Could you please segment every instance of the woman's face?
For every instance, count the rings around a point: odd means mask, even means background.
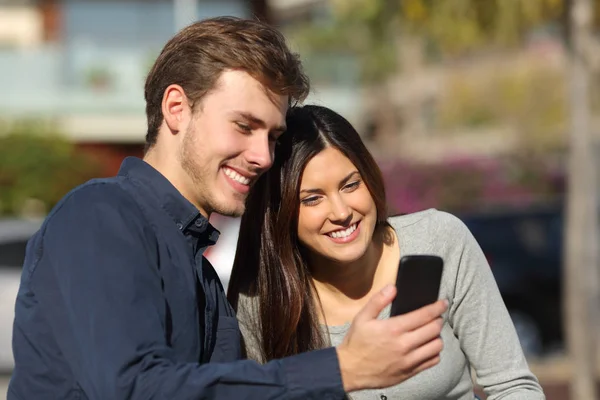
[[[342,263],[356,261],[364,255],[371,243],[377,219],[377,208],[367,187],[354,164],[338,150],[332,147],[328,147],[314,157],[308,162],[301,178],[299,197],[300,202],[298,224],[298,236],[301,243],[315,256]]]

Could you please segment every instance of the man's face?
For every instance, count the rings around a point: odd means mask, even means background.
[[[222,73],[215,88],[205,96],[197,106],[182,139],[178,158],[184,172],[188,175],[191,186],[186,191],[193,197],[193,201],[206,216],[214,212],[228,216],[239,216],[245,211],[245,201],[249,191],[260,175],[272,165],[276,141],[285,129],[285,115],[287,111],[288,97],[267,92],[262,84],[245,72],[230,70]]]

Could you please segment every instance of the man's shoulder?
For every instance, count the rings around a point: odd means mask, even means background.
[[[141,238],[152,242],[152,232],[142,211],[138,205],[133,195],[124,190],[120,183],[121,177],[109,178],[93,179],[73,189],[63,197],[47,216],[39,229],[32,237],[33,244],[28,252],[33,255],[26,260],[25,268],[29,268],[31,272],[35,270],[41,257],[51,249],[55,252],[68,252],[74,247],[90,246],[96,249],[102,248],[113,239],[118,236],[125,239],[130,243],[144,243],[131,238]]]
[[[118,177],[100,178],[93,179],[82,184],[73,189],[64,196],[49,213],[44,223],[44,228],[49,225],[58,223],[63,224],[73,219],[84,218],[88,221],[95,220],[102,220],[103,216],[112,213],[120,214],[131,219],[135,217],[136,213],[140,211],[134,196],[126,190],[125,177],[116,176]],[[82,220],[81,223],[86,222]]]
[[[63,199],[67,199],[71,196],[77,195],[79,197],[91,194],[96,195],[106,195],[108,196],[113,195],[117,192],[122,192],[126,178],[122,176],[112,176],[114,177],[98,178],[94,178],[74,188],[65,195]]]

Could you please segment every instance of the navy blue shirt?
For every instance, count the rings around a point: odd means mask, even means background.
[[[15,367],[9,387],[8,400],[77,399],[111,400],[126,399],[340,399],[344,394],[336,351],[332,348],[307,353],[262,365],[250,360],[241,360],[240,332],[233,309],[228,303],[217,274],[202,254],[206,247],[215,243],[219,234],[189,201],[185,199],[166,178],[144,161],[129,157],[124,162],[117,177],[93,180],[73,190],[51,212],[39,231],[29,242],[17,300],[13,336]]]

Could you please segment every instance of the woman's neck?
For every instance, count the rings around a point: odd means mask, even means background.
[[[392,243],[384,243],[383,238],[378,238],[385,235],[376,235],[364,255],[358,260],[348,263],[340,263],[325,259],[316,259],[310,260],[310,267],[317,296],[323,309],[322,322],[326,321],[330,325],[342,324],[352,319],[356,311],[360,310],[372,295],[388,283],[394,283],[397,270],[397,262],[399,258],[399,250],[395,233],[391,230],[393,239]]]

